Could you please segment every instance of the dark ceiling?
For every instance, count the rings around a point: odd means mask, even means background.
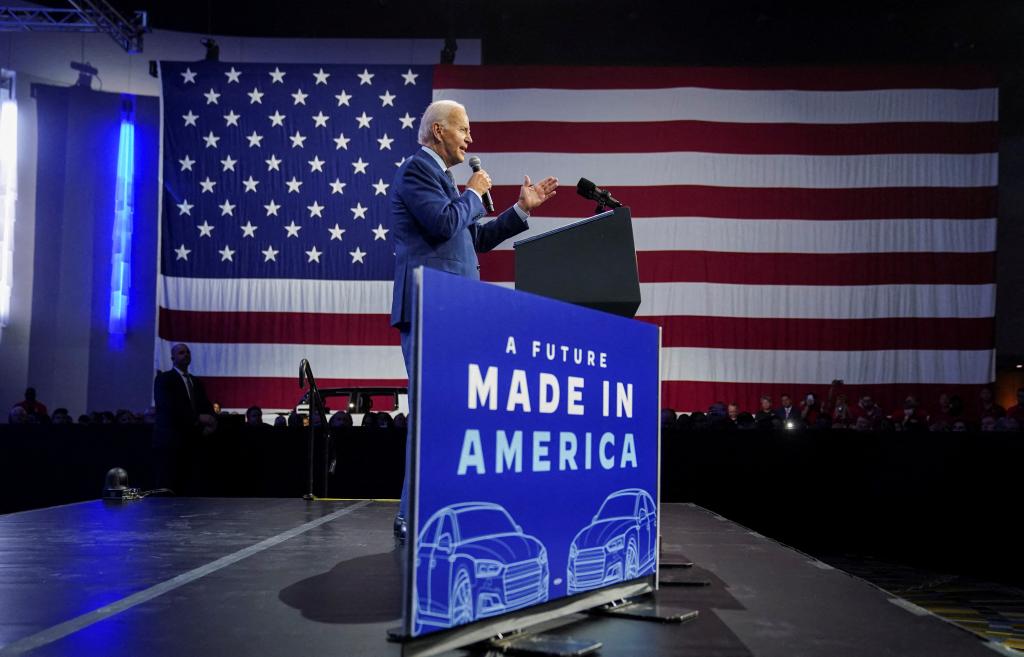
[[[1018,66],[1024,55],[1024,2],[821,2],[814,4],[760,1],[659,2],[594,0],[520,0],[513,2],[471,0],[419,1],[404,0],[326,1],[295,2],[271,7],[261,3],[205,0],[113,0],[113,4],[124,11],[147,10],[151,28],[227,35],[291,37],[438,37],[481,38],[485,64],[740,64],[781,63],[978,62]]]

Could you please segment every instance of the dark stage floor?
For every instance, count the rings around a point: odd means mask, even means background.
[[[337,655],[346,657],[399,655],[401,647],[385,640],[386,630],[397,625],[399,614],[399,554],[392,549],[391,524],[395,504],[369,501],[325,502],[273,499],[153,498],[120,505],[91,502],[0,516],[0,655],[209,656]],[[690,504],[663,506],[663,557],[693,560],[692,578],[711,582],[709,587],[663,587],[658,597],[700,610],[698,618],[681,626],[585,616],[556,632],[603,642],[600,655],[650,657],[674,655],[729,656],[985,656],[1005,650],[847,574]]]

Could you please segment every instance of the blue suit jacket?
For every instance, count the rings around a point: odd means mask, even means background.
[[[396,265],[391,320],[392,325],[406,331],[413,318],[414,269],[420,265],[479,280],[479,267],[476,253],[489,251],[506,239],[527,230],[528,225],[511,206],[495,220],[481,225],[475,221],[485,214],[482,203],[474,192],[460,194],[430,155],[420,149],[399,168],[390,190],[389,199],[391,203],[396,251]]]

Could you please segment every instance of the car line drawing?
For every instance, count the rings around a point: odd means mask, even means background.
[[[590,523],[576,534],[569,548],[566,585],[568,595],[639,577],[654,572],[658,537],[656,504],[646,490],[631,488],[616,491],[607,496]]]
[[[525,534],[502,505],[486,502],[465,502],[447,506],[434,513],[422,526],[416,547],[414,635],[420,634],[425,626],[450,627],[547,601],[549,593],[549,568],[547,550],[537,538]]]

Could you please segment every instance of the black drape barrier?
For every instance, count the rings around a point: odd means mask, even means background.
[[[1019,465],[1024,457],[1024,441],[1018,433],[866,433],[831,431],[797,433],[749,431],[724,432],[665,432],[662,447],[662,502],[694,502],[768,536],[815,554],[867,554],[941,571],[982,576],[1009,583],[1024,584],[1018,543],[1012,538],[1019,518]],[[0,512],[99,498],[106,470],[117,465],[128,470],[130,486],[148,488],[151,427],[143,425],[45,426],[0,426]],[[301,497],[306,487],[307,428],[246,428],[239,422],[223,421],[217,433],[192,446],[191,495]],[[332,452],[338,461],[329,479],[328,495],[342,498],[397,498],[402,486],[405,431],[353,427],[339,430]]]

